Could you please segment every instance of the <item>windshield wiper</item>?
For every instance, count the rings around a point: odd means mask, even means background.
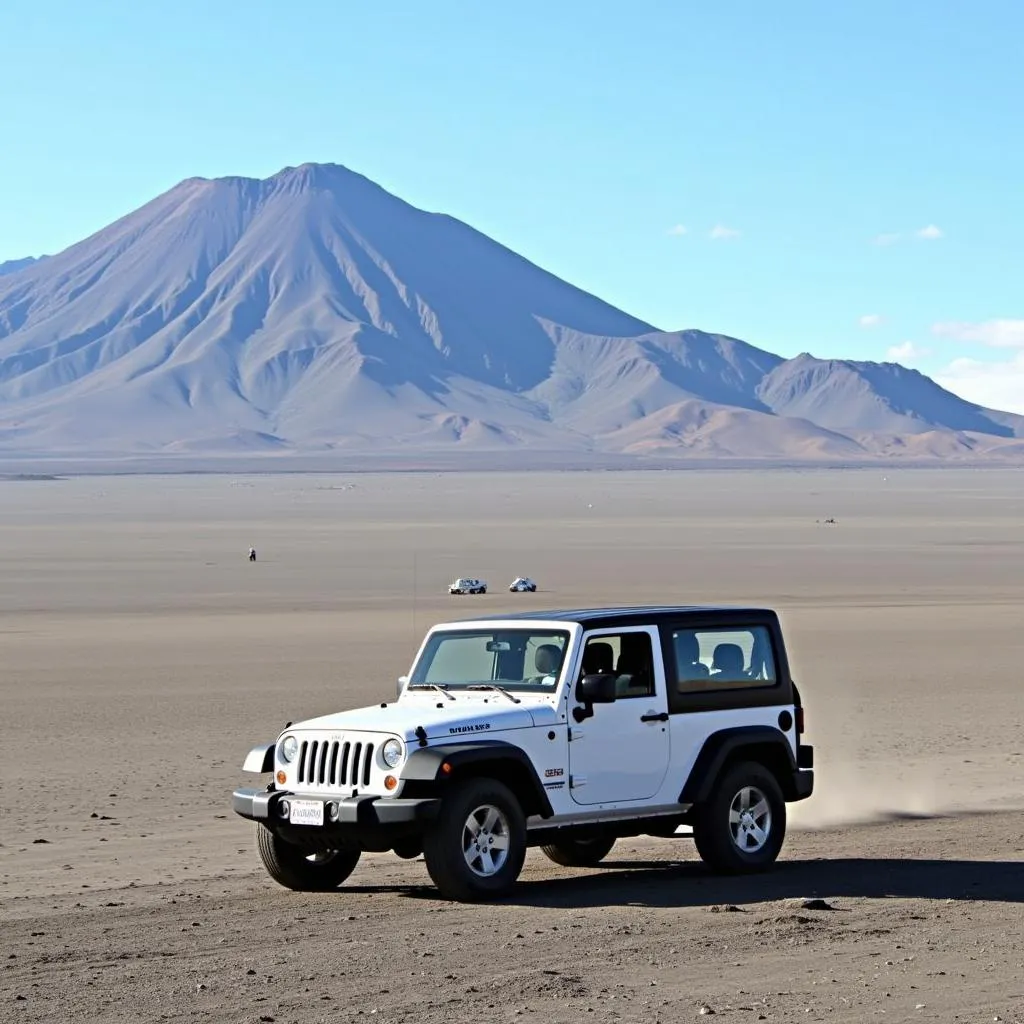
[[[453,701],[457,699],[444,687],[437,684],[429,683],[423,683],[419,684],[412,684],[407,688],[410,690],[434,689],[444,694],[448,699]]]
[[[508,690],[500,686],[492,684],[475,684],[465,687],[469,690],[493,690],[498,692],[516,704],[521,703],[521,699],[515,696]]]

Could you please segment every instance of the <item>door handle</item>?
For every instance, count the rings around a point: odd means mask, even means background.
[[[668,721],[669,717],[668,712],[663,712],[659,713],[649,713],[642,715],[640,720],[643,722],[658,721],[663,722]]]

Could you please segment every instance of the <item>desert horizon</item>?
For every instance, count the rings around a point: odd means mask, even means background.
[[[1009,457],[960,455],[938,459],[909,456],[848,459],[804,459],[636,455],[591,452],[574,458],[561,451],[532,450],[519,452],[450,450],[304,453],[194,456],[163,453],[131,456],[109,454],[86,457],[56,452],[44,455],[0,453],[0,479],[8,482],[43,481],[52,478],[274,476],[455,475],[561,473],[574,474],[692,472],[754,472],[758,473],[833,472],[969,472],[1014,473],[1024,470],[1024,463]]]

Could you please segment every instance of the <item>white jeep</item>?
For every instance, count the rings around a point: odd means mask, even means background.
[[[427,871],[443,897],[466,901],[499,896],[514,886],[531,845],[562,866],[593,866],[606,857],[618,837],[644,835],[674,839],[686,825],[700,856],[713,870],[732,873],[760,870],[775,862],[785,838],[787,803],[807,798],[813,789],[813,748],[802,742],[804,708],[790,672],[778,616],[771,610],[747,608],[637,607],[530,613],[441,624],[429,630],[394,701],[287,725],[275,741],[252,749],[243,770],[272,776],[264,789],[236,789],[232,805],[238,814],[255,822],[258,853],[271,878],[291,890],[333,890],[351,874],[363,851],[392,852],[405,859],[424,855]]]
[[[527,577],[516,577],[509,586],[509,592],[536,592],[537,588],[536,582]]]
[[[485,580],[474,578],[458,578],[449,585],[449,594],[455,595],[470,594],[485,594],[487,590],[487,584]]]

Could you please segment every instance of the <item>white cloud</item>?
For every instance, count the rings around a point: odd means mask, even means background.
[[[870,329],[878,326],[883,322],[883,317],[878,314],[868,314],[860,317],[858,322],[860,326],[865,329]]]
[[[930,224],[913,232],[913,236],[923,240],[936,240],[944,237],[944,231],[934,224]],[[890,232],[877,235],[873,238],[873,244],[881,246],[889,246],[901,241],[905,236],[900,232]]]
[[[967,400],[992,409],[1024,414],[1024,350],[1007,361],[983,362],[967,358],[957,358],[941,371],[933,375],[933,379],[941,386]]]
[[[667,234],[671,236],[682,236],[687,234],[687,228],[681,224],[676,224],[667,231]]]
[[[719,224],[714,226],[709,233],[709,237],[714,240],[729,240],[740,236],[741,231]]]
[[[898,345],[890,347],[887,351],[886,356],[887,360],[907,366],[930,354],[930,350],[917,345],[912,341],[906,341]]]
[[[1024,319],[994,319],[989,321],[971,323],[967,322],[942,322],[932,325],[932,333],[938,336],[979,343],[994,348],[1024,348]]]

